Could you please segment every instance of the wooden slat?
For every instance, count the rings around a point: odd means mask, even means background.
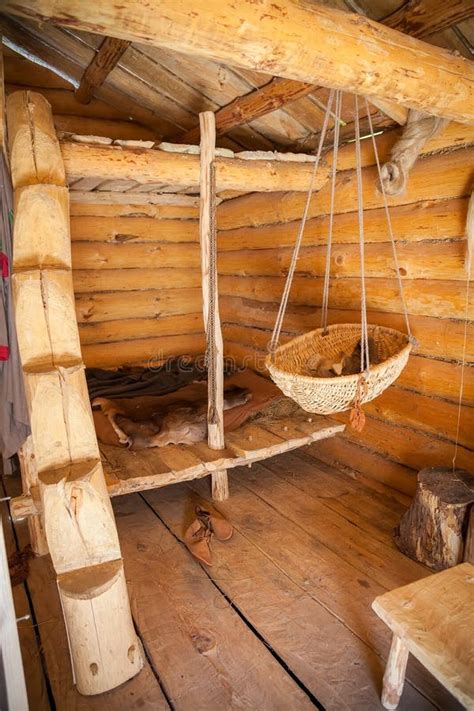
[[[181,268],[199,268],[199,245],[195,243],[182,246],[177,244],[143,243],[130,243],[126,241],[113,244],[102,242],[73,242],[72,247],[72,260],[74,269],[96,269],[139,268],[145,264],[149,268],[172,268],[179,264]]]
[[[189,335],[203,333],[202,316],[198,313],[193,314],[179,314],[158,319],[137,319],[133,318],[104,322],[81,324],[79,328],[79,333],[82,346],[95,343],[106,343],[135,339],[156,338],[160,336]],[[128,295],[124,294],[125,300]]]
[[[259,7],[242,1],[235,5],[210,2],[199,8],[190,26],[188,16],[171,1],[149,4],[131,24],[130,17],[133,7],[132,0],[125,0],[118,11],[111,0],[104,4],[84,3],[75,5],[73,11],[68,1],[56,2],[53,10],[47,0],[12,0],[5,3],[4,11],[40,19],[50,18],[59,23],[73,24],[79,29],[93,30],[130,40],[136,40],[255,69],[270,68],[275,75],[306,82],[338,87],[344,90],[395,101],[409,107],[466,122],[474,122],[473,101],[473,71],[469,62],[376,23],[324,6],[300,5],[288,0],[262,15]],[[391,68],[391,82],[379,73],[381,55]],[[306,47],[306,51],[294,54],[294,46]]]
[[[124,53],[130,45],[130,42],[106,36],[95,56],[83,74],[80,84],[75,94],[76,99],[79,103],[86,104],[90,101],[96,89],[100,88],[109,74],[119,61]]]
[[[72,216],[70,223],[72,241],[131,242],[146,242],[150,241],[163,242],[198,242],[198,226],[197,221],[183,220],[169,220],[163,221],[147,217],[116,217],[112,218],[106,217],[76,217]]]

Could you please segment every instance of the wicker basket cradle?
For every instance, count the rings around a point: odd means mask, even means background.
[[[353,405],[357,392],[357,386],[360,374],[324,378],[314,377],[308,374],[308,365],[320,356],[332,358],[337,362],[340,352],[351,353],[361,338],[361,326],[353,324],[339,324],[328,327],[325,334],[322,328],[298,337],[279,347],[266,360],[266,365],[272,378],[284,394],[292,398],[307,412],[326,415],[347,410]],[[412,346],[407,335],[396,330],[375,325],[368,325],[368,334],[374,341],[377,357],[377,365],[370,365],[368,374],[366,378],[367,386],[366,394],[362,397],[361,403],[368,402],[375,398],[397,379],[407,362]]]

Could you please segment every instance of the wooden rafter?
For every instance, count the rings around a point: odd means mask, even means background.
[[[90,102],[93,97],[95,90],[101,87],[108,75],[113,69],[131,43],[127,41],[111,37],[106,37],[99,49],[84,73],[75,95],[77,100],[81,103],[86,104]]]
[[[276,110],[289,103],[305,96],[315,90],[314,85],[276,77],[267,84],[236,99],[215,113],[216,131],[217,135],[222,135],[243,124],[247,123]],[[199,125],[180,136],[179,141],[185,143],[193,143],[199,141]]]
[[[385,25],[415,37],[420,38],[443,30],[474,16],[474,3],[470,0],[409,0],[405,4],[382,20]]]

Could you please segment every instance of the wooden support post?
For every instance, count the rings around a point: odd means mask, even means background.
[[[200,231],[203,313],[204,324],[207,337],[208,393],[208,444],[211,449],[221,449],[225,448],[224,435],[223,404],[223,343],[218,304],[216,218],[214,159],[216,134],[215,123],[215,116],[213,112],[200,113],[201,152],[200,157]],[[222,500],[228,498],[228,479],[226,470],[212,472],[212,495],[215,500]]]
[[[399,636],[394,633],[389,656],[387,662],[383,680],[383,688],[381,700],[384,708],[392,710],[397,708],[403,691],[406,669],[409,653],[408,649]]]
[[[26,91],[12,94],[6,102],[15,208],[13,276],[16,324],[32,430],[32,434],[21,455],[25,495],[30,495],[36,512],[35,521],[29,528],[37,552],[46,538],[56,572],[71,654],[74,677],[79,692],[89,695],[105,692],[128,680],[142,668],[143,660],[131,617],[118,538],[99,454],[81,356],[72,285],[68,198],[64,168],[49,105],[41,95]]]

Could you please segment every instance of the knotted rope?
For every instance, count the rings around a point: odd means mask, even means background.
[[[408,120],[401,137],[392,148],[389,161],[383,165],[381,172],[381,184],[387,195],[400,195],[405,191],[409,173],[426,142],[441,132],[450,120],[428,115],[415,111],[410,110],[408,114]]]

